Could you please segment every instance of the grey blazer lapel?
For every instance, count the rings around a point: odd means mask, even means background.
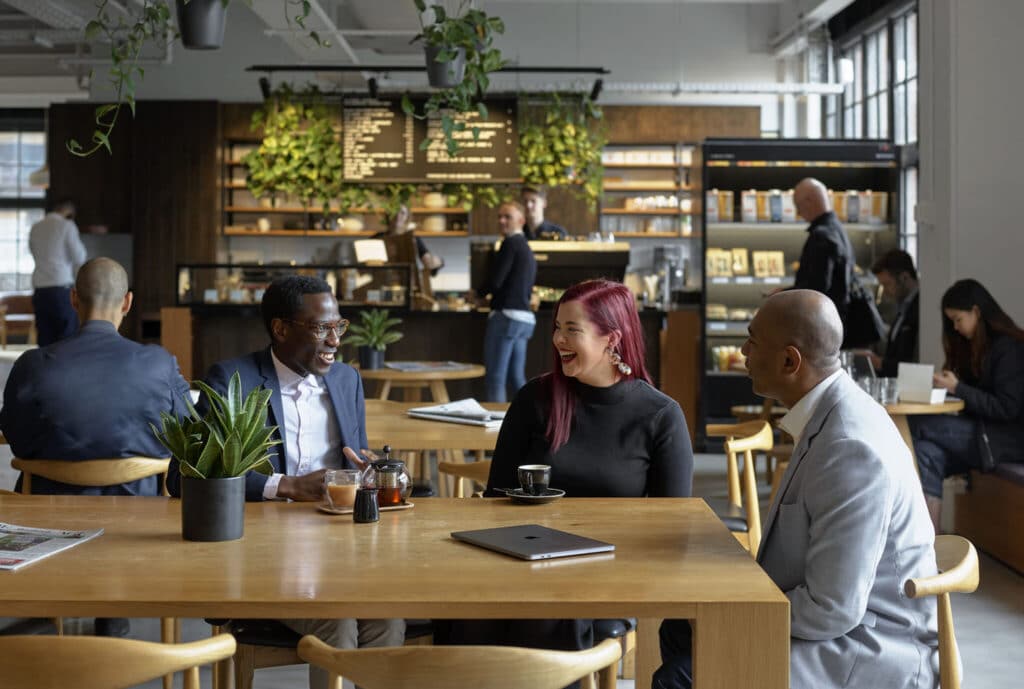
[[[764,524],[762,535],[762,544],[766,543],[773,527],[779,507],[801,463],[808,453],[812,443],[821,432],[827,420],[844,393],[842,377],[834,382],[826,392],[814,414],[804,429],[804,433],[794,450],[790,463],[785,472]],[[758,552],[758,561],[760,561],[764,550],[763,546]]]

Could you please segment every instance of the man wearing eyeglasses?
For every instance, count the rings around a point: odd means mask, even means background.
[[[274,280],[265,291],[261,306],[262,317],[271,342],[268,348],[238,358],[213,364],[205,379],[214,390],[226,394],[229,379],[237,370],[245,394],[259,386],[272,391],[267,424],[279,427],[274,437],[283,442],[270,450],[270,460],[274,468],[271,476],[249,471],[246,477],[246,499],[252,501],[286,499],[317,502],[323,498],[324,471],[331,468],[359,468],[364,464],[355,451],[367,447],[363,385],[357,372],[351,367],[334,359],[349,322],[341,318],[331,287],[318,277],[291,276]],[[345,620],[281,620],[300,634],[313,634],[337,648],[403,645],[405,620]],[[310,689],[328,689],[327,673],[310,664]],[[171,493],[177,495],[180,482],[177,463],[172,460],[167,484]],[[206,412],[207,401],[201,396],[197,407],[201,414]]]

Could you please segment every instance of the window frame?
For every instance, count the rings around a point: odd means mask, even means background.
[[[45,110],[40,109],[0,109],[0,133],[7,134],[39,133],[43,135],[44,152],[47,150]],[[14,263],[15,269],[13,273],[3,273],[4,277],[10,275],[14,283],[9,286],[18,291],[31,289],[31,276],[34,269],[34,263],[22,267],[21,262],[28,244],[29,234],[32,222],[21,223],[19,219],[14,238],[15,259]],[[39,196],[22,196],[20,182],[14,195],[0,192],[0,212],[14,212],[16,218],[24,211],[38,211],[40,219],[46,213],[48,191]],[[14,167],[20,171],[27,166],[23,162],[20,142]],[[47,162],[44,155],[44,164]]]

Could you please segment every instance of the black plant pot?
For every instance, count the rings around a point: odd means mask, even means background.
[[[439,62],[436,58],[443,48],[439,46],[424,46],[428,81],[431,87],[438,88],[452,88],[462,82],[465,71],[465,48],[457,48],[455,57],[449,62]]]
[[[182,476],[181,481],[182,535],[185,540],[196,541],[224,541],[240,539],[243,535],[245,506],[245,476],[219,479],[199,479]]]
[[[187,3],[183,0],[176,0],[178,22],[183,44],[186,48],[207,50],[220,48],[223,42],[227,7],[222,0],[191,0]]]
[[[384,356],[385,352],[368,346],[360,346],[358,349],[358,356],[360,368],[364,370],[373,370],[382,368],[384,363]]]

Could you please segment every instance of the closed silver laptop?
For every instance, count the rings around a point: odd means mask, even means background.
[[[534,524],[507,526],[468,531],[451,532],[451,538],[525,560],[537,560],[614,551],[615,546],[609,543]]]

